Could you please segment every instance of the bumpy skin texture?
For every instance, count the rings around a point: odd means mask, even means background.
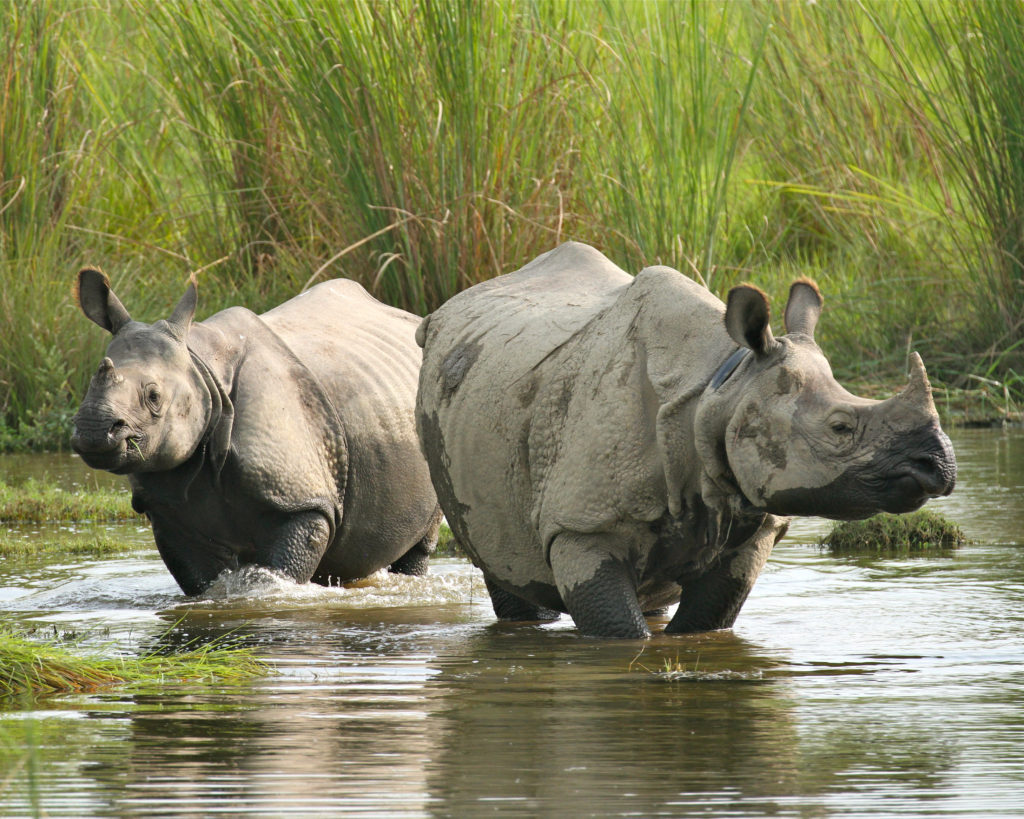
[[[363,577],[392,563],[399,572],[422,573],[436,542],[440,513],[415,433],[413,407],[421,353],[413,340],[418,318],[375,301],[359,284],[344,279],[325,282],[260,316],[238,306],[198,323],[191,323],[197,299],[194,280],[170,319],[149,325],[132,321],[101,272],[87,268],[79,274],[79,301],[86,315],[114,336],[77,415],[71,446],[92,466],[129,476],[134,508],[150,517],[159,553],[184,592],[197,595],[224,570],[252,564],[270,567],[297,581],[336,582]]]
[[[642,613],[680,602],[668,631],[696,631],[730,627],[793,513],[856,519],[881,511],[908,511],[954,488],[955,459],[935,413],[924,371],[917,358],[908,390],[884,403],[852,396],[838,385],[812,336],[823,302],[814,284],[804,280],[794,283],[785,315],[789,336],[772,336],[767,299],[753,286],[734,287],[727,307],[707,290],[670,268],[651,267],[632,278],[591,247],[568,242],[514,273],[480,284],[456,296],[421,323],[416,340],[425,348],[415,417],[438,497],[456,537],[486,577],[499,617],[529,616],[543,610],[569,611],[582,633],[635,639],[649,633]]]

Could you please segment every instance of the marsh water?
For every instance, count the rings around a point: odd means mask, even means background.
[[[253,571],[223,579],[202,600],[184,598],[158,559],[147,528],[134,523],[115,528],[139,549],[118,559],[0,562],[0,607],[7,619],[44,630],[74,631],[103,652],[136,652],[235,632],[273,667],[268,677],[232,686],[168,684],[133,693],[120,690],[0,702],[0,815],[5,816],[740,816],[1021,816],[1024,812],[1024,432],[968,429],[953,436],[961,473],[956,492],[932,507],[959,523],[974,543],[952,553],[904,559],[830,557],[815,545],[829,523],[801,520],[776,550],[733,630],[694,636],[657,636],[641,644],[579,638],[568,619],[544,626],[496,624],[478,573],[464,560],[438,560],[426,580],[380,575],[354,588],[299,587]],[[11,482],[35,472],[68,484],[94,479],[72,458],[0,458],[0,477]]]

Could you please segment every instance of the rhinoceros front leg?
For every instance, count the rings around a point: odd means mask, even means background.
[[[561,533],[555,537],[550,550],[550,563],[558,590],[579,631],[584,635],[609,638],[638,639],[650,636],[637,596],[635,574],[632,566],[616,555],[615,542],[608,534]]]
[[[226,569],[236,570],[239,564],[237,556],[234,552],[214,542],[204,542],[191,539],[183,542],[181,538],[168,535],[160,521],[151,518],[153,524],[154,538],[159,552],[169,571],[184,593],[189,596],[198,596]]]
[[[280,572],[298,583],[305,583],[310,581],[326,550],[330,536],[330,526],[321,513],[311,511],[293,514],[274,531],[261,556],[254,562]]]
[[[734,548],[727,549],[701,573],[695,573],[680,579],[681,599],[677,611],[665,629],[665,633],[691,633],[731,628],[774,546],[785,533],[787,525],[769,515],[765,522],[750,538]]]

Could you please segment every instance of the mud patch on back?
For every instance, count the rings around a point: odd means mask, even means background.
[[[440,368],[442,401],[448,403],[481,353],[481,345],[472,343],[466,343],[458,346],[447,355],[443,361]]]
[[[470,509],[469,505],[458,502],[449,472],[451,464],[450,458],[446,450],[440,422],[436,413],[427,413],[420,410],[418,420],[424,452],[437,497],[448,524],[460,546],[472,557],[475,555],[465,521],[465,515]]]

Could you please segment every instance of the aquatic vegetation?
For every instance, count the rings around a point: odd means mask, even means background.
[[[904,515],[880,514],[864,520],[839,522],[819,543],[834,555],[873,554],[904,555],[954,549],[966,543],[966,537],[958,525],[928,508]]]
[[[32,479],[16,485],[10,485],[0,480],[0,523],[62,521],[114,521],[134,519],[143,520],[131,507],[130,496],[125,490],[98,488],[67,491],[55,485]]]
[[[0,624],[0,696],[88,691],[116,685],[141,686],[155,684],[211,682],[236,682],[268,673],[269,667],[257,658],[250,649],[234,645],[228,638],[193,646],[189,643],[182,650],[171,653],[152,652],[136,657],[109,657],[74,652],[55,632],[53,639],[38,640],[8,625]]]

